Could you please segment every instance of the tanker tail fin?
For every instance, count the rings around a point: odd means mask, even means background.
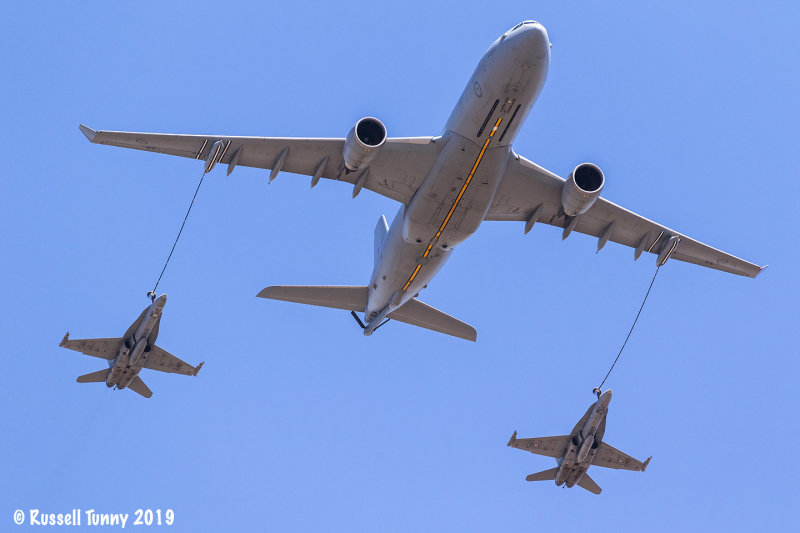
[[[381,215],[374,230],[374,264],[377,265],[380,260],[383,246],[389,231],[389,227],[384,215]]]

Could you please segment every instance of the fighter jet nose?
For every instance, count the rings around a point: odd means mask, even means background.
[[[167,295],[163,294],[155,300],[156,305],[160,307],[164,307],[165,304],[167,299]]]
[[[610,401],[612,397],[612,390],[610,389],[606,391],[601,395],[600,399],[606,402],[606,403],[610,402]]]

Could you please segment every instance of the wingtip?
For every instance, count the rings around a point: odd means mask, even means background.
[[[270,298],[269,293],[270,295],[270,289],[273,287],[269,286],[271,287],[266,287],[259,292],[256,296],[260,298]]]
[[[511,446],[514,441],[516,440],[517,432],[516,430],[515,430],[512,435],[507,444],[507,446]]]
[[[193,376],[197,376],[199,372],[202,368],[204,364],[204,362],[201,362],[195,369],[193,373]]]
[[[770,266],[768,265],[764,265],[763,267],[760,267],[759,271],[752,277],[756,278],[765,270]]]
[[[97,135],[97,131],[83,124],[79,125],[80,130],[86,137],[90,142],[93,142],[96,135]]]
[[[644,472],[649,464],[652,458],[652,456],[650,456],[644,463],[641,471]]]
[[[64,336],[59,344],[59,347],[63,347],[65,345],[69,338],[69,330]]]

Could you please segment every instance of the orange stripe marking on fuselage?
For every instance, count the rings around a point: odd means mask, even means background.
[[[431,240],[422,257],[426,259],[445,229],[461,200],[467,188],[471,182],[484,155],[503,118],[498,118],[492,130],[484,143],[480,152],[469,174],[445,218],[443,222],[435,235]],[[416,268],[401,290],[405,291],[408,288],[418,274],[422,267],[422,261],[416,265]]]

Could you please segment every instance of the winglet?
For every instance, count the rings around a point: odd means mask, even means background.
[[[60,343],[59,342],[59,347],[63,347],[68,340],[69,338],[69,330],[64,336]]]
[[[642,468],[641,470],[643,473],[646,469],[649,463],[652,458],[652,456],[650,456],[644,463]]]
[[[512,435],[507,444],[507,446],[511,446],[512,444],[516,439],[517,432],[515,430]]]
[[[90,142],[94,142],[94,139],[97,134],[97,131],[83,124],[80,124],[79,127],[81,131],[87,138]]]
[[[204,364],[204,362],[201,362],[195,369],[194,373],[191,375],[196,376],[197,376]]]

